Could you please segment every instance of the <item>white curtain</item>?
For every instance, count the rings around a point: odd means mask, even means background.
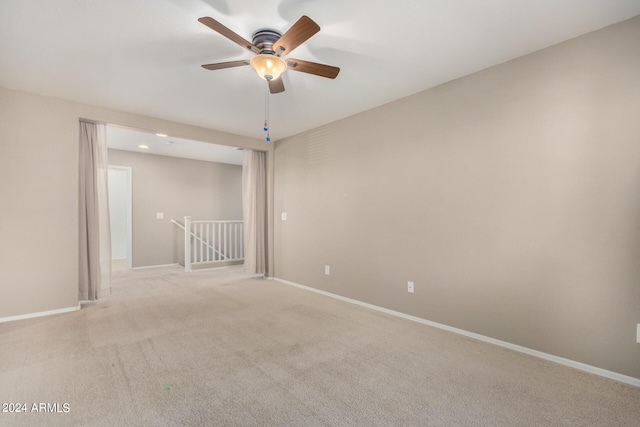
[[[266,274],[266,228],[267,220],[266,197],[266,153],[244,149],[242,185],[243,202],[244,240],[244,259],[245,272],[256,274]]]
[[[80,200],[79,207],[80,211],[79,230],[80,245],[79,300],[95,300],[110,293],[111,256],[110,229],[108,202],[108,164],[105,125],[81,120],[79,136],[80,166]]]

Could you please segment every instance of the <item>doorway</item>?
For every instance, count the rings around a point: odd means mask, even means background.
[[[111,247],[112,269],[116,270],[123,269],[132,269],[132,200],[131,167],[109,165],[108,170],[108,193],[111,236]]]

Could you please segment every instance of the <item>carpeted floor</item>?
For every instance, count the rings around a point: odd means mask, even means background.
[[[177,267],[114,273],[112,296],[72,313],[0,324],[0,400],[8,411],[10,404],[26,404],[27,412],[14,413],[0,412],[0,425],[7,426],[359,426],[640,426],[640,389],[583,372],[272,281],[250,278],[235,269],[184,273]],[[37,408],[55,412],[32,412],[34,402]]]

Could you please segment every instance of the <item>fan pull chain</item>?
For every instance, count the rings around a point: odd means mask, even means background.
[[[263,131],[267,132],[266,141],[269,142],[271,141],[269,129],[269,88],[268,81],[266,81],[265,90],[265,119]]]

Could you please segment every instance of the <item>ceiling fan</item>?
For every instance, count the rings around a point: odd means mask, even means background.
[[[208,70],[215,70],[240,66],[249,65],[257,72],[259,76],[268,81],[270,93],[279,93],[285,90],[283,82],[280,76],[287,70],[298,71],[332,79],[338,75],[341,68],[292,58],[283,59],[283,55],[287,55],[319,31],[320,27],[310,18],[303,15],[292,27],[283,34],[271,29],[261,29],[254,33],[250,42],[211,17],[202,17],[198,21],[232,41],[255,54],[254,58],[226,62],[201,65]]]

